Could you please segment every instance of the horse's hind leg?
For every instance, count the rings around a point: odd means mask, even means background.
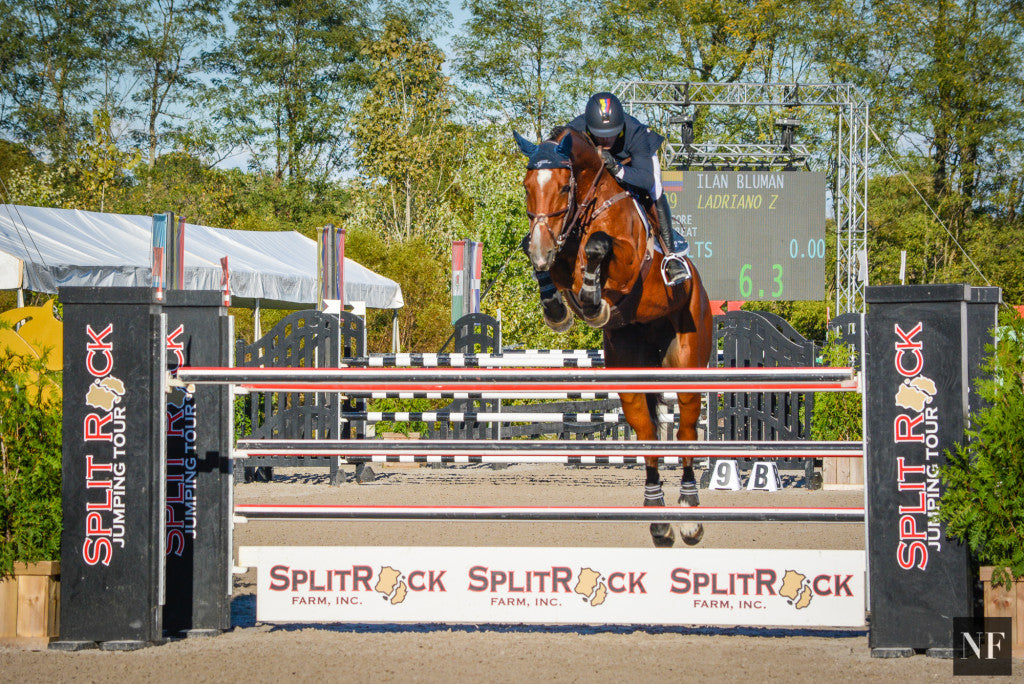
[[[699,418],[701,401],[701,394],[683,393],[678,395],[680,413],[679,426],[677,433],[677,440],[695,440],[697,436],[696,431],[696,424]],[[679,502],[685,506],[692,507],[699,506],[698,489],[692,466],[692,458],[683,459],[683,472],[680,489]],[[681,538],[687,545],[694,545],[700,542],[704,534],[703,526],[699,523],[682,523],[679,527]]]
[[[637,394],[621,394],[620,397],[627,420],[636,433],[638,440],[653,440],[656,436],[656,425],[654,421],[655,395]],[[658,468],[659,458],[645,457],[646,473],[644,499],[644,506],[665,507],[665,500]],[[658,547],[671,547],[674,543],[674,533],[669,523],[651,523],[650,532],[654,545]]]

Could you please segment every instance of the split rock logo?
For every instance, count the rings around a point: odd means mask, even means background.
[[[124,383],[119,379],[113,376],[108,376],[100,380],[94,380],[87,393],[85,403],[90,407],[110,412],[115,404],[119,403],[126,391]]]
[[[937,388],[933,380],[924,376],[918,376],[910,380],[905,380],[897,392],[894,403],[899,407],[921,413],[926,405],[930,403],[937,392]]]
[[[383,566],[379,574],[378,580],[374,588],[377,592],[381,593],[384,600],[388,600],[392,604],[402,603],[407,596],[408,592],[407,584],[401,571],[389,566]]]
[[[597,606],[603,604],[607,597],[608,591],[606,583],[602,579],[601,572],[588,568],[582,568],[579,573],[578,580],[574,588],[574,592],[582,596],[584,601],[588,602],[592,606]]]
[[[812,588],[810,582],[805,575],[794,570],[787,570],[783,578],[782,585],[779,590],[778,594],[788,599],[788,603],[798,609],[806,608],[811,602],[813,595]]]

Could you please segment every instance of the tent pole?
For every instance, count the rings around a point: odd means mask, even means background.
[[[392,353],[400,353],[399,328],[398,309],[392,309]]]
[[[255,304],[253,315],[254,327],[254,342],[262,338],[260,310],[260,301],[257,297]]]
[[[24,291],[22,288],[17,288],[17,308],[22,308],[25,306]]]

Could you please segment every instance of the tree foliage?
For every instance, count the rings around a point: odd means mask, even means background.
[[[429,40],[418,36],[415,27],[402,18],[388,18],[379,36],[365,43],[362,52],[367,61],[369,87],[351,118],[350,125],[356,161],[376,201],[377,224],[388,239],[407,240],[433,232],[443,218],[437,210],[451,197],[455,175],[460,167],[465,148],[463,131],[451,118],[453,105],[447,79],[442,72],[443,53]]]
[[[34,562],[59,558],[61,527],[61,406],[46,399],[41,389],[45,380],[60,383],[59,375],[47,370],[42,360],[10,353],[0,350],[0,578],[10,573],[14,562]],[[32,383],[32,377],[42,379]]]
[[[365,29],[363,18],[355,5],[334,0],[319,3],[311,0],[254,0],[238,3],[231,14],[236,30],[214,54],[212,61],[224,76],[214,79],[215,87],[207,93],[207,100],[216,113],[225,144],[245,150],[252,168],[272,173],[277,180],[323,182],[342,166],[345,148],[336,143],[342,136],[347,103],[351,97],[358,42]]]
[[[972,414],[966,442],[947,453],[948,463],[939,469],[945,489],[940,498],[937,517],[946,523],[946,530],[949,535],[966,543],[981,563],[995,566],[992,578],[993,584],[1004,584],[1009,590],[1013,578],[1024,578],[1024,463],[1020,456],[1024,448],[1024,320],[1014,312],[1004,318],[996,346],[990,348],[984,367],[985,374],[977,383],[977,394],[983,403],[982,408]]]
[[[223,0],[155,0],[131,5],[130,15],[135,34],[133,48],[130,54],[130,68],[142,85],[133,95],[133,99],[140,105],[143,127],[136,133],[138,142],[145,142],[148,166],[154,166],[163,136],[161,124],[174,115],[176,107],[187,101],[187,90],[196,87],[203,68],[202,54],[198,47],[222,37],[225,29],[219,16],[224,4]]]
[[[585,56],[590,44],[586,29],[587,5],[581,0],[552,3],[541,0],[468,0],[464,5],[469,14],[464,30],[453,41],[456,58],[454,64],[456,71],[472,90],[470,92],[483,111],[489,113],[493,120],[522,130],[541,140],[549,129],[574,115],[581,99],[585,100],[594,84],[611,87],[606,78],[587,72]]]

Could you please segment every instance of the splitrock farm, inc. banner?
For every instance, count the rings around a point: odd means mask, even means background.
[[[662,624],[818,626],[863,626],[865,622],[865,555],[864,551],[575,548],[425,547],[241,547],[239,565],[257,568],[257,620],[265,622],[444,622],[449,623]]]

